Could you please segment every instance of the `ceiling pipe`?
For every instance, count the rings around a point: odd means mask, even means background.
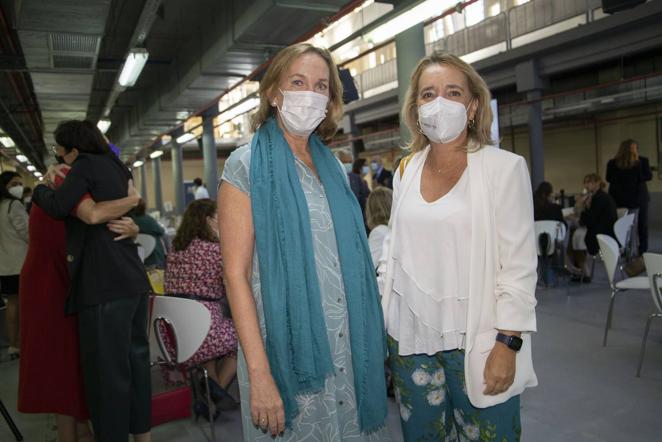
[[[295,40],[292,44],[305,41],[328,27],[363,4],[366,0],[351,0],[336,13],[322,21],[312,29]],[[220,99],[245,82],[251,80],[268,67],[274,57],[272,56],[257,67],[242,79],[231,87],[225,90],[215,98],[198,110],[189,116],[200,116],[215,105],[217,106]],[[128,160],[132,162],[135,158],[139,158],[154,145],[154,141],[151,142],[133,155]],[[182,122],[167,131],[162,133],[155,138],[159,140],[162,136],[171,134],[174,131],[183,127],[185,122]]]

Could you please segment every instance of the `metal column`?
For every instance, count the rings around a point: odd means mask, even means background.
[[[205,114],[203,117],[203,128],[202,143],[204,167],[204,181],[208,191],[210,199],[216,201],[217,189],[218,170],[217,161],[217,152],[214,134],[213,121],[213,115]]]
[[[175,214],[179,215],[183,214],[185,207],[185,194],[183,184],[183,149],[173,137],[172,143],[171,156],[173,184],[174,188],[175,210]]]
[[[162,194],[161,179],[161,162],[160,157],[152,159],[153,176],[154,194],[155,199],[154,204],[156,209],[160,212],[161,216],[164,216],[164,211]]]
[[[395,36],[397,58],[398,99],[401,106],[404,102],[404,100],[410,81],[410,76],[418,62],[425,56],[424,29],[423,23],[419,23]],[[400,137],[403,142],[408,141],[410,135],[401,115],[400,124]]]

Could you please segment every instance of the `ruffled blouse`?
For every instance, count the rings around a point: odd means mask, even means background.
[[[469,177],[466,170],[453,188],[445,195],[433,202],[425,201],[420,191],[421,173],[422,168],[419,168],[407,193],[402,195],[402,202],[398,215],[398,235],[394,239],[394,252],[393,299],[387,312],[389,328],[388,333],[399,342],[400,355],[417,354],[433,354],[442,351],[464,348],[468,307],[471,230],[471,209]]]

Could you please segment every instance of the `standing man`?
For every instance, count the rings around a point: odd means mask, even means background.
[[[382,186],[387,187],[392,189],[392,172],[384,168],[381,158],[377,157],[372,159],[371,168],[373,172],[373,183]]]
[[[209,194],[205,186],[204,186],[201,178],[198,177],[194,179],[194,198],[195,200],[204,199],[209,199]]]

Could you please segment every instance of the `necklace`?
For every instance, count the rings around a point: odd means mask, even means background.
[[[450,171],[454,171],[458,169],[458,165],[461,164],[463,165],[462,170],[467,166],[461,163],[467,160],[463,158],[463,159],[458,162],[458,161],[449,165],[445,167],[438,168],[431,165],[431,163],[429,167],[438,174],[441,175],[448,173]]]

